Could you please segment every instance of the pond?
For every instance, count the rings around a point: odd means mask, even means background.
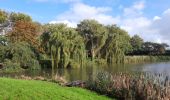
[[[158,63],[152,63],[134,64],[119,65],[105,66],[87,66],[82,68],[70,69],[58,69],[55,71],[56,75],[62,76],[63,77],[69,81],[80,80],[87,80],[91,75],[95,75],[98,72],[102,71],[106,71],[111,73],[124,72],[128,73],[139,72],[144,72],[159,73],[163,73],[169,76],[170,76],[170,62],[160,62]],[[42,76],[47,78],[51,78],[51,70],[49,69],[41,69],[43,70],[27,71],[16,73],[9,73],[11,74],[5,73],[0,73],[0,76],[3,77],[3,76],[8,77],[13,77],[21,75],[24,75],[32,77],[38,76]]]

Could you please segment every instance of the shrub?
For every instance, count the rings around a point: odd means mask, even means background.
[[[3,70],[6,72],[14,72],[22,70],[19,63],[12,62],[12,61],[7,59],[4,61],[4,65]]]
[[[95,80],[91,79],[86,83],[88,83],[87,86],[88,88],[98,92],[99,93],[107,95],[107,92],[108,94],[111,90],[113,82],[112,77],[112,75],[107,72],[99,72],[94,79]]]
[[[23,42],[20,42],[16,43],[9,43],[6,47],[5,45],[4,52],[5,57],[3,57],[9,60],[5,61],[7,67],[6,68],[13,69],[14,67],[18,67],[16,68],[17,70],[19,65],[21,67],[19,68],[30,69],[40,69],[40,66],[38,61],[36,55],[31,48],[31,46],[27,43]],[[12,66],[12,64],[16,65],[15,64],[18,66]],[[10,67],[11,65],[11,68]]]

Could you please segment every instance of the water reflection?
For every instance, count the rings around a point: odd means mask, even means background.
[[[146,64],[140,67],[143,69],[141,71],[145,72],[158,73],[162,73],[167,75],[170,76],[170,72],[169,74],[170,70],[170,62],[164,62],[160,63],[156,63],[150,64]],[[140,71],[140,70],[139,69],[139,71]]]
[[[170,76],[170,62],[160,62],[162,63],[158,63],[138,64],[133,64],[119,65],[101,66],[87,66],[82,68],[72,69],[56,69],[55,71],[55,75],[61,76],[65,78],[69,81],[80,80],[87,80],[90,76],[94,76],[97,73],[101,71],[106,71],[111,73],[124,72],[128,73],[139,72],[144,72],[159,73],[163,73]],[[5,73],[0,73],[0,76],[11,77],[19,76],[20,75],[24,75],[33,77],[38,76],[42,76],[47,78],[51,78],[51,70],[49,69],[43,69],[39,71],[28,71],[17,73],[9,73],[11,74]]]

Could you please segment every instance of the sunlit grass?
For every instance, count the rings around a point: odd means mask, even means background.
[[[71,87],[64,87],[60,86],[57,84],[49,82],[42,81],[28,80],[20,80],[5,78],[0,78],[0,100],[108,100],[110,99],[104,96],[100,96],[97,94],[87,90],[79,88]]]

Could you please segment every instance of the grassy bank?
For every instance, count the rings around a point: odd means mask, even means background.
[[[130,63],[139,63],[152,62],[165,61],[170,61],[170,56],[126,56],[124,60],[124,62],[125,64]]]
[[[0,100],[108,100],[110,99],[104,96],[100,96],[95,93],[92,92],[84,89],[71,87],[72,88],[67,87],[63,87],[58,85],[57,84],[48,82],[31,80],[20,80],[5,78],[0,78]]]

